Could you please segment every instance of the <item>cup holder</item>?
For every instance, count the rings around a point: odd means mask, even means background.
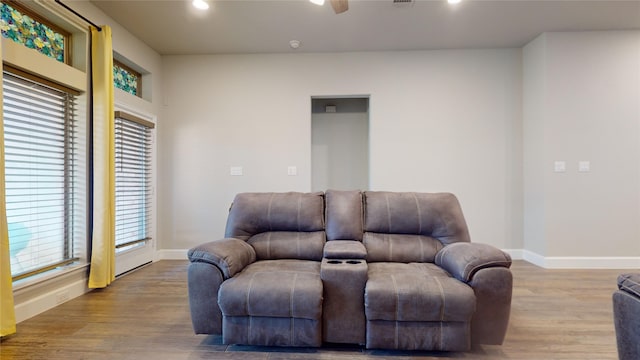
[[[339,260],[335,259],[333,260],[328,260],[327,263],[330,264],[344,264],[342,263],[351,264],[359,264],[363,262],[360,260]]]

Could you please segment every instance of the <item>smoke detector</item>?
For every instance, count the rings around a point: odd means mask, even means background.
[[[290,48],[294,49],[294,50],[299,48],[301,46],[301,42],[298,40],[290,40],[289,42]]]

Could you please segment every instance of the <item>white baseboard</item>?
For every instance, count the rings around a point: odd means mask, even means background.
[[[522,250],[522,255],[523,255],[522,259],[528,262],[541,267],[546,268],[545,263],[546,265],[545,257],[538,254],[525,249]]]
[[[528,250],[523,250],[523,259],[538,266],[549,269],[640,269],[640,257],[545,257]]]
[[[162,250],[157,250],[155,256],[154,261],[164,260],[188,260],[187,253],[188,249],[160,249]]]

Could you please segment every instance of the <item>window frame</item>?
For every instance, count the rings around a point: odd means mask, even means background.
[[[77,127],[77,122],[81,121],[73,104],[77,104],[79,92],[69,88],[15,68],[6,64],[3,67],[3,81],[8,75],[29,83],[33,83],[37,86],[50,89],[54,93],[64,93],[73,98],[64,100],[64,119],[59,118],[63,133],[63,144],[61,148],[63,156],[63,161],[61,165],[63,173],[62,186],[63,217],[62,230],[62,239],[55,239],[54,244],[62,247],[63,254],[62,259],[33,267],[19,273],[12,273],[12,281],[18,281],[67,265],[78,262],[80,258],[77,254],[77,244],[82,239],[77,239],[74,229],[76,225],[75,197],[78,190],[74,187],[78,179],[77,168],[75,163],[79,155],[78,150],[77,135],[73,129]],[[48,207],[43,204],[37,207]],[[2,110],[6,110],[6,103]],[[5,147],[7,141],[5,133]],[[5,167],[8,162],[5,158]],[[3,96],[5,88],[3,83]],[[34,160],[28,160],[30,164]],[[7,208],[8,216],[10,211]]]
[[[146,243],[152,241],[153,227],[153,184],[154,180],[153,169],[153,159],[154,155],[153,146],[153,131],[155,127],[155,123],[138,117],[123,111],[119,110],[114,112],[114,122],[115,120],[114,134],[116,150],[115,163],[116,185],[115,183],[116,201],[115,200],[116,207],[115,212],[116,220],[114,225],[115,237],[115,249],[117,253],[123,251],[130,249],[137,245]],[[125,137],[126,135],[122,132],[118,132],[119,129],[125,129],[126,127],[118,124],[123,121],[127,122],[139,127],[144,130],[143,143],[142,141],[143,152],[141,156],[145,161],[143,166],[138,170],[145,175],[140,178],[136,177],[137,180],[146,180],[144,187],[140,192],[143,197],[143,203],[140,207],[136,207],[138,216],[140,216],[140,212],[144,212],[144,235],[143,237],[118,243],[119,224],[118,215],[119,206],[118,205],[118,175],[122,166],[119,162],[123,157],[123,153],[118,153],[119,136]],[[120,139],[121,146],[126,144]]]
[[[12,7],[17,10],[26,15],[57,32],[64,36],[64,47],[63,51],[64,61],[62,63],[73,67],[71,47],[72,43],[72,34],[39,14],[20,3],[14,0],[0,0],[0,2]],[[57,59],[44,54],[43,55],[58,61]],[[24,43],[20,45],[27,47]]]
[[[136,76],[137,79],[136,84],[136,94],[131,94],[131,93],[116,86],[114,80],[114,87],[123,91],[129,94],[137,97],[142,98],[142,74],[139,72],[126,65],[120,61],[114,58],[113,61],[113,67],[117,66],[132,74]]]

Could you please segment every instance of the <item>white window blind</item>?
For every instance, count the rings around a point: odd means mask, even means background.
[[[154,124],[126,113],[118,111],[115,113],[116,195],[116,249],[120,251],[142,245],[151,239],[152,179],[152,160],[151,156],[152,142],[152,131]]]
[[[75,97],[71,92],[48,86],[46,80],[41,83],[31,77],[24,77],[3,71],[3,107],[5,142],[5,164],[6,200],[12,276],[16,280],[75,261],[73,234],[72,228],[74,212],[74,177],[76,173],[76,127],[75,118],[76,106]]]

